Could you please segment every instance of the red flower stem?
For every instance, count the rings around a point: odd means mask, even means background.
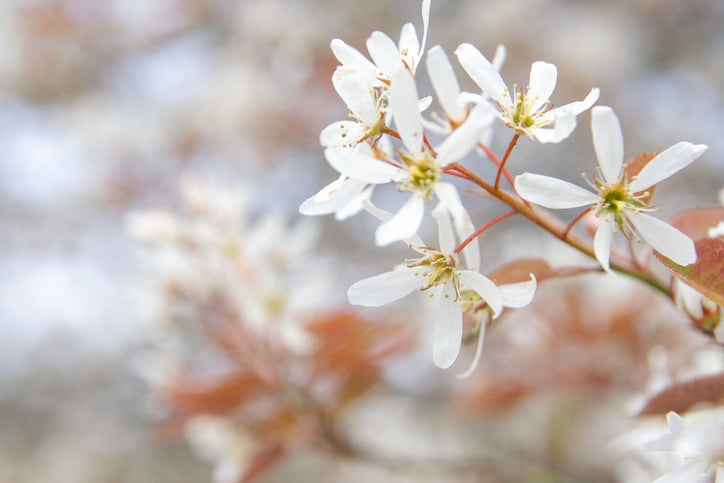
[[[594,259],[595,255],[592,247],[579,237],[566,232],[566,228],[560,220],[546,212],[527,205],[519,198],[499,189],[488,183],[466,168],[458,163],[452,163],[449,167],[463,174],[471,181],[485,190],[494,197],[508,205],[514,210],[567,244]],[[636,267],[627,266],[617,262],[611,261],[610,265],[611,269],[635,278],[649,285],[671,298],[670,292],[666,284],[655,278],[650,273],[645,273]]]
[[[486,154],[500,170],[502,163],[498,157],[483,143],[478,143],[478,145]],[[503,174],[512,186],[514,182],[512,176],[507,168],[503,168]]]
[[[572,220],[566,228],[563,234],[563,238],[567,238],[568,234],[575,224],[579,221],[589,212],[594,208],[594,206],[590,206],[583,211]]]
[[[458,254],[474,239],[482,233],[487,229],[499,222],[517,213],[514,209],[510,211],[497,217],[486,224],[477,230],[462,242],[454,251],[454,253]]]
[[[520,136],[517,132],[513,137],[503,158],[500,165],[497,173],[495,182],[494,186],[496,190],[499,188],[499,185],[501,174],[505,168],[505,165],[508,159]],[[513,184],[511,181],[511,185]]]

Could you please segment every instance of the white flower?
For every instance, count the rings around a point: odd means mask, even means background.
[[[524,282],[497,285],[503,307],[516,308],[521,308],[527,306],[533,299],[537,286],[537,280],[531,272],[531,279]],[[478,337],[475,356],[469,368],[463,373],[458,375],[457,378],[462,379],[469,377],[477,367],[481,358],[487,324],[490,320],[496,318],[488,306],[483,310],[476,312]],[[475,296],[470,299],[471,303],[476,303]]]
[[[409,71],[403,69],[394,76],[390,87],[389,100],[397,130],[407,150],[399,152],[401,160],[389,158],[383,160],[351,148],[329,147],[324,151],[327,161],[340,173],[352,179],[371,184],[398,183],[399,190],[412,192],[411,196],[394,217],[380,226],[376,233],[377,245],[384,245],[407,238],[417,232],[423,217],[425,201],[430,201],[434,193],[445,206],[459,226],[465,223],[465,213],[456,190],[452,184],[441,181],[443,170],[447,165],[460,159],[473,149],[485,128],[483,109],[474,109],[464,124],[453,132],[434,152],[425,144],[415,82]]]
[[[500,109],[498,116],[506,125],[527,136],[531,139],[535,138],[542,143],[557,143],[568,137],[576,126],[576,116],[593,105],[599,97],[599,89],[593,88],[584,100],[570,103],[558,108],[551,108],[549,99],[557,83],[557,67],[553,64],[541,61],[534,62],[531,68],[529,84],[525,92],[515,84],[513,87],[514,95],[512,99],[505,83],[496,69],[478,49],[471,44],[462,43],[455,52],[462,66],[483,91],[497,103]]]
[[[448,368],[455,360],[460,350],[462,338],[462,314],[463,292],[469,289],[487,303],[496,317],[502,309],[502,301],[498,290],[494,283],[477,271],[459,268],[458,254],[454,253],[455,238],[452,229],[452,224],[446,210],[437,208],[432,212],[438,222],[440,250],[426,247],[416,238],[416,245],[410,244],[411,248],[421,254],[421,258],[405,261],[405,267],[355,282],[348,290],[349,302],[356,305],[373,306],[381,306],[401,298],[418,289],[429,293],[434,302],[435,330],[433,348],[433,362],[441,368]]]
[[[423,35],[422,43],[419,42],[415,28],[412,23],[407,23],[402,27],[398,45],[388,36],[382,32],[376,31],[371,34],[366,43],[368,51],[374,63],[371,62],[357,50],[350,46],[340,39],[333,39],[331,43],[332,50],[339,61],[343,64],[357,67],[371,79],[375,79],[374,84],[378,86],[382,86],[388,83],[393,74],[402,68],[407,68],[414,75],[424,51],[427,34],[431,0],[423,0],[422,5]]]
[[[343,220],[355,214],[361,210],[362,206],[361,199],[368,199],[371,195],[371,187],[366,183],[356,180],[347,178],[345,175],[340,175],[340,177],[323,188],[317,193],[303,202],[299,208],[300,213],[306,215],[320,215],[334,213],[337,220]]]
[[[350,117],[355,119],[335,122],[326,127],[320,134],[320,144],[325,147],[330,146],[354,146],[366,139],[374,137],[382,133],[385,128],[384,104],[380,90],[369,83],[357,68],[348,66],[339,66],[335,71],[332,78],[333,84],[337,92],[347,105]]]
[[[589,205],[595,205],[595,214],[606,221],[599,226],[594,238],[594,250],[596,258],[605,270],[610,271],[609,263],[612,235],[619,230],[630,238],[634,230],[658,252],[680,265],[689,265],[697,260],[694,242],[687,236],[668,224],[643,212],[657,210],[647,205],[644,200],[649,194],[646,190],[690,164],[706,150],[707,146],[681,142],[668,148],[653,159],[631,180],[627,180],[623,167],[623,137],[618,119],[611,107],[599,106],[592,110],[592,125],[593,141],[600,168],[593,178],[597,194],[571,183],[551,177],[528,173],[517,176],[515,180],[515,189],[522,198],[530,202],[552,209],[574,208]]]
[[[486,100],[488,96],[483,96],[461,91],[460,87],[451,64],[442,47],[436,45],[427,52],[426,65],[430,80],[441,108],[441,116],[436,113],[432,113],[432,121],[423,119],[424,126],[432,132],[442,135],[448,135],[464,122],[470,111],[469,104],[474,103],[480,103]],[[505,59],[505,48],[499,44],[493,62],[497,70]],[[488,122],[491,126],[496,117],[492,108],[487,114]],[[489,144],[489,138],[493,131],[486,128],[485,135],[486,139],[481,139],[485,144]]]
[[[646,449],[650,451],[659,451],[672,452],[679,457],[679,467],[655,481],[662,483],[686,483],[698,481],[710,481],[710,476],[715,473],[715,482],[724,483],[724,413],[722,408],[687,413],[684,418],[673,412],[666,414],[667,422],[670,433],[647,445]]]

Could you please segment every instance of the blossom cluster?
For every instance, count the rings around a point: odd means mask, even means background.
[[[342,220],[364,209],[382,221],[375,232],[375,244],[382,247],[401,240],[420,255],[392,271],[356,282],[347,292],[351,304],[381,306],[415,291],[426,292],[436,303],[433,360],[441,369],[451,366],[460,352],[465,317],[475,321],[481,349],[485,324],[501,315],[503,307],[523,307],[531,301],[539,281],[557,276],[554,269],[540,275],[533,272],[509,285],[497,285],[480,271],[480,248],[477,236],[509,215],[520,214],[597,261],[598,270],[624,273],[643,280],[666,293],[669,283],[653,275],[630,242],[628,253],[616,248],[613,234],[620,232],[629,242],[644,240],[661,256],[679,266],[690,266],[698,260],[694,242],[686,233],[647,213],[659,210],[650,201],[657,184],[693,162],[707,147],[684,141],[638,162],[624,163],[623,137],[618,118],[611,107],[595,106],[600,90],[594,87],[583,99],[554,108],[550,100],[557,82],[557,67],[550,62],[534,61],[527,86],[508,85],[499,73],[507,51],[500,45],[492,62],[473,45],[465,42],[456,48],[455,57],[478,89],[473,92],[462,90],[451,62],[440,45],[425,51],[431,0],[422,0],[422,42],[410,22],[403,26],[397,43],[383,32],[373,32],[365,43],[370,58],[338,38],[330,43],[339,64],[331,78],[335,89],[347,106],[350,119],[331,123],[319,135],[326,160],[341,176],[300,205],[300,212],[307,215],[332,214]],[[568,138],[577,125],[577,117],[591,107],[591,125],[594,147],[599,166],[589,181],[592,191],[566,181],[529,172],[513,177],[505,165],[520,136],[542,143],[559,143]],[[510,207],[511,211],[477,229],[450,177],[465,178]],[[373,188],[392,183],[407,198],[396,213],[387,212],[372,203]],[[494,182],[484,180],[461,164],[467,156],[481,149],[499,168]],[[512,141],[501,160],[488,148],[493,129],[499,122],[512,131]],[[439,245],[431,246],[422,242],[418,235],[428,204],[439,229]],[[532,205],[553,209],[586,207],[567,227]],[[416,79],[424,62],[439,110],[428,114],[434,96],[421,96]],[[570,229],[587,215],[596,229],[591,239],[574,235]],[[515,192],[500,188],[501,175],[508,179]],[[490,315],[480,323],[481,312]],[[433,145],[433,136],[443,140]]]
[[[151,285],[144,287],[152,319],[149,355],[143,359],[143,376],[150,381],[168,415],[163,424],[171,432],[183,434],[202,457],[214,462],[214,483],[247,481],[298,449],[318,446],[344,452],[348,444],[338,432],[336,414],[383,381],[383,369],[389,359],[410,349],[415,340],[401,321],[367,320],[350,310],[338,310],[330,295],[332,284],[323,259],[314,252],[317,230],[306,220],[290,226],[282,217],[267,216],[257,219],[251,214],[249,188],[187,176],[182,185],[184,213],[158,209],[133,214],[127,219],[130,233],[148,245],[148,264],[152,269]]]

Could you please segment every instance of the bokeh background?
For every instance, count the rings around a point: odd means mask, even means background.
[[[383,30],[396,40],[403,23],[411,21],[421,30],[420,9],[417,1],[302,0],[5,0],[0,3],[0,375],[0,482],[149,482],[210,481],[211,466],[195,456],[183,441],[163,441],[152,431],[160,410],[149,402],[151,389],[139,370],[139,354],[148,349],[143,308],[136,295],[145,275],[139,246],[126,231],[127,214],[154,207],[178,208],[180,179],[187,173],[254,186],[252,209],[260,218],[272,213],[296,218],[299,204],[336,176],[323,157],[317,135],[328,123],[346,117],[345,106],[334,92],[329,79],[337,63],[328,44],[336,36],[365,52],[364,41],[372,30]],[[428,45],[441,44],[450,55],[460,42],[471,42],[490,56],[499,42],[509,49],[502,75],[510,83],[526,84],[531,62],[541,59],[557,64],[560,78],[552,102],[560,104],[583,98],[593,85],[601,88],[600,104],[612,105],[622,121],[627,155],[661,150],[681,140],[710,145],[705,155],[674,180],[667,181],[658,200],[664,217],[680,208],[717,204],[716,193],[724,184],[724,66],[724,3],[717,0],[509,0],[433,0]],[[360,439],[404,461],[440,454],[470,457],[454,448],[488,447],[492,460],[536,460],[535,442],[524,438],[542,417],[532,399],[498,428],[482,423],[488,438],[460,432],[467,424],[427,418],[431,410],[423,398],[414,403],[377,402],[366,417],[390,428],[389,449],[368,434]],[[465,399],[467,406],[496,412],[518,394],[552,388],[573,354],[530,350],[531,341],[501,338],[485,367],[513,392],[484,391],[496,378],[479,379]],[[338,291],[333,294],[342,304],[349,282],[387,270],[404,252],[373,247],[374,219],[363,214],[340,223],[328,217],[318,219],[323,234],[319,251],[338,262]],[[510,163],[514,172],[529,170],[576,180],[581,171],[592,172],[595,160],[590,140],[589,113],[583,114],[572,139],[551,147],[522,141]],[[524,251],[556,260],[560,247],[535,229],[521,226],[519,231],[497,231],[485,239],[484,267],[490,269]],[[592,362],[614,357],[634,330],[622,322],[607,331],[573,324],[558,335],[576,341],[566,347]],[[605,371],[598,366],[565,379],[564,387],[584,386],[592,380],[642,391],[648,376],[634,378],[622,364],[648,364],[650,337]],[[452,373],[432,369],[424,349],[425,368],[402,365],[392,377],[409,394],[452,394],[461,390]],[[604,462],[582,456],[599,448],[594,437],[573,456],[549,440],[546,461],[555,461],[571,475],[594,475],[602,481],[611,479]],[[681,367],[703,367],[683,354],[704,344],[669,307],[645,316],[671,321],[669,345],[682,340]],[[319,466],[303,462],[294,467],[299,481],[317,481]],[[493,142],[493,151],[503,151],[510,135],[499,127]],[[472,208],[477,221],[497,211],[493,204]],[[592,433],[608,424],[606,417],[587,415]],[[342,474],[382,478],[367,468],[353,467]],[[478,472],[450,475],[450,481],[478,481]],[[406,481],[404,468],[393,465],[394,481]],[[456,66],[463,88],[475,87]],[[572,424],[564,408],[556,424]],[[558,367],[547,371],[540,365],[554,358]],[[432,434],[440,447],[420,443]],[[541,318],[575,320],[551,312]],[[534,339],[559,340],[548,331]],[[530,470],[529,482],[547,474]],[[536,312],[554,311],[551,304],[537,307]],[[578,307],[583,320],[591,307]],[[509,453],[496,443],[509,440]],[[585,398],[600,397],[593,389]]]

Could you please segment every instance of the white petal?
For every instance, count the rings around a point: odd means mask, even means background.
[[[529,88],[527,95],[532,98],[531,109],[532,112],[537,112],[542,105],[549,99],[556,85],[557,79],[557,70],[556,65],[542,61],[537,61],[532,64],[530,73]]]
[[[389,107],[394,119],[395,125],[400,136],[408,151],[414,154],[422,153],[423,135],[420,112],[418,106],[418,96],[414,78],[408,70],[402,70],[393,75],[389,91]]]
[[[532,203],[552,209],[562,209],[579,207],[596,203],[599,199],[599,196],[583,188],[563,180],[547,176],[530,173],[525,173],[515,177],[514,183],[516,192],[524,199]]]
[[[346,205],[335,212],[335,219],[338,221],[342,221],[355,215],[363,210],[363,202],[370,199],[375,185],[368,185]]]
[[[445,113],[450,117],[458,121],[464,119],[466,112],[465,107],[457,103],[458,96],[460,95],[460,89],[459,84],[449,60],[442,47],[436,45],[429,50],[426,57],[426,65],[430,81],[436,94],[437,99]]]
[[[496,48],[493,58],[492,62],[491,62],[495,70],[499,72],[505,60],[507,55],[507,51],[504,45],[499,44]]]
[[[577,123],[575,115],[569,112],[564,112],[555,118],[551,118],[551,122],[553,123],[553,128],[548,128],[540,127],[533,130],[533,134],[540,143],[557,143],[567,139],[576,127]],[[549,116],[541,117],[541,125],[548,125],[544,119]]]
[[[477,48],[468,43],[463,43],[455,51],[459,61],[463,67],[470,76],[487,95],[500,104],[508,104],[511,102],[508,90],[502,78],[496,69]]]
[[[697,256],[694,242],[689,237],[670,225],[658,219],[643,213],[639,213],[628,217],[628,218],[641,236],[645,240],[658,252],[678,264],[685,266],[696,262]]]
[[[485,131],[490,125],[491,113],[486,104],[481,104],[474,108],[464,123],[449,135],[437,150],[438,155],[437,159],[440,166],[444,167],[451,163],[459,160],[471,152],[477,144]]]
[[[333,213],[345,207],[357,196],[361,193],[365,186],[364,183],[354,180],[349,179],[342,175],[336,180],[323,188],[316,194],[303,202],[299,209],[300,213],[306,215],[319,215]]]
[[[376,244],[379,246],[385,246],[395,241],[404,240],[409,238],[416,234],[422,220],[424,212],[424,199],[414,193],[408,200],[392,218],[378,227],[376,234]]]
[[[368,127],[351,120],[347,120],[333,123],[324,128],[320,134],[320,144],[325,147],[350,147],[355,145],[366,136]]]
[[[519,308],[526,306],[533,300],[537,286],[537,282],[535,276],[531,273],[531,280],[523,282],[500,285],[498,288],[501,298],[504,307]]]
[[[575,115],[577,115],[589,108],[597,101],[600,95],[600,90],[597,88],[593,88],[583,101],[576,101],[551,110],[547,113],[556,117],[565,112],[569,112]]]
[[[490,313],[486,311],[486,314],[484,315],[480,325],[475,355],[471,364],[467,371],[463,373],[456,376],[459,379],[464,379],[469,377],[474,372],[478,365],[482,355],[482,352],[488,319],[487,314]]]
[[[402,169],[361,153],[351,148],[335,147],[327,147],[324,152],[326,158],[332,167],[342,174],[354,179],[369,183],[377,184],[400,181],[406,178],[407,172]]]
[[[462,339],[462,312],[460,304],[456,300],[455,288],[452,283],[446,283],[439,292],[434,295],[433,299],[438,298],[437,300],[432,300],[435,304],[435,326],[433,346],[433,361],[439,367],[444,369],[450,367],[456,359],[460,350]]]
[[[367,78],[360,74],[359,70],[345,66],[340,66],[336,70],[332,77],[334,88],[346,104],[351,113],[367,126],[375,126],[380,119],[380,112],[377,106],[377,102],[374,96],[374,86],[369,83]]]
[[[498,316],[502,309],[502,302],[500,294],[495,284],[489,279],[478,272],[467,270],[460,270],[458,273],[461,281],[467,286],[478,294],[488,305],[492,309],[494,318]]]
[[[610,269],[610,255],[613,232],[613,227],[611,221],[605,218],[598,228],[594,237],[594,253],[599,264],[609,273],[613,273]]]
[[[620,123],[612,108],[606,106],[595,106],[592,111],[592,115],[591,126],[595,151],[604,178],[607,183],[613,183],[617,181],[620,174],[623,162],[623,138]]]
[[[462,203],[459,195],[455,186],[450,183],[444,182],[438,182],[435,186],[434,191],[440,201],[440,206],[443,206],[452,216],[454,228],[459,241],[463,241],[473,234],[476,229]],[[478,239],[474,239],[463,249],[462,254],[465,260],[466,268],[473,270],[478,270],[480,262],[480,251]]]
[[[383,222],[386,222],[393,218],[394,214],[381,209],[377,207],[368,199],[362,200],[362,205],[365,210]],[[418,251],[417,248],[427,246],[418,235],[416,234],[402,240],[411,248]]]
[[[455,248],[455,237],[452,226],[452,221],[449,213],[443,204],[438,204],[436,208],[431,212],[436,221],[438,226],[439,248],[443,254],[451,254]]]
[[[690,164],[700,156],[707,149],[706,145],[697,145],[687,142],[679,142],[659,154],[646,165],[629,185],[630,189],[635,193],[646,189],[669,177]]]
[[[393,74],[403,67],[402,61],[397,47],[392,39],[381,31],[374,31],[367,40],[366,45],[372,59],[381,71],[389,75]]]
[[[421,58],[425,48],[428,31],[429,20],[431,5],[431,0],[423,0],[422,5],[421,12],[423,24],[423,37],[421,45],[420,43],[420,48],[416,56],[418,60]],[[413,72],[414,75],[414,69]]]
[[[348,290],[348,299],[351,304],[375,307],[387,304],[399,299],[407,295],[420,286],[420,282],[412,270],[405,268],[403,269],[391,271],[355,282]]]
[[[407,23],[402,27],[398,44],[399,48],[399,54],[410,69],[410,70],[414,75],[417,65],[417,57],[420,50],[420,46],[414,25],[411,23]]]
[[[330,46],[335,56],[342,65],[350,65],[358,67],[364,70],[375,72],[377,69],[374,64],[356,49],[350,46],[340,39],[333,39],[330,44]]]

